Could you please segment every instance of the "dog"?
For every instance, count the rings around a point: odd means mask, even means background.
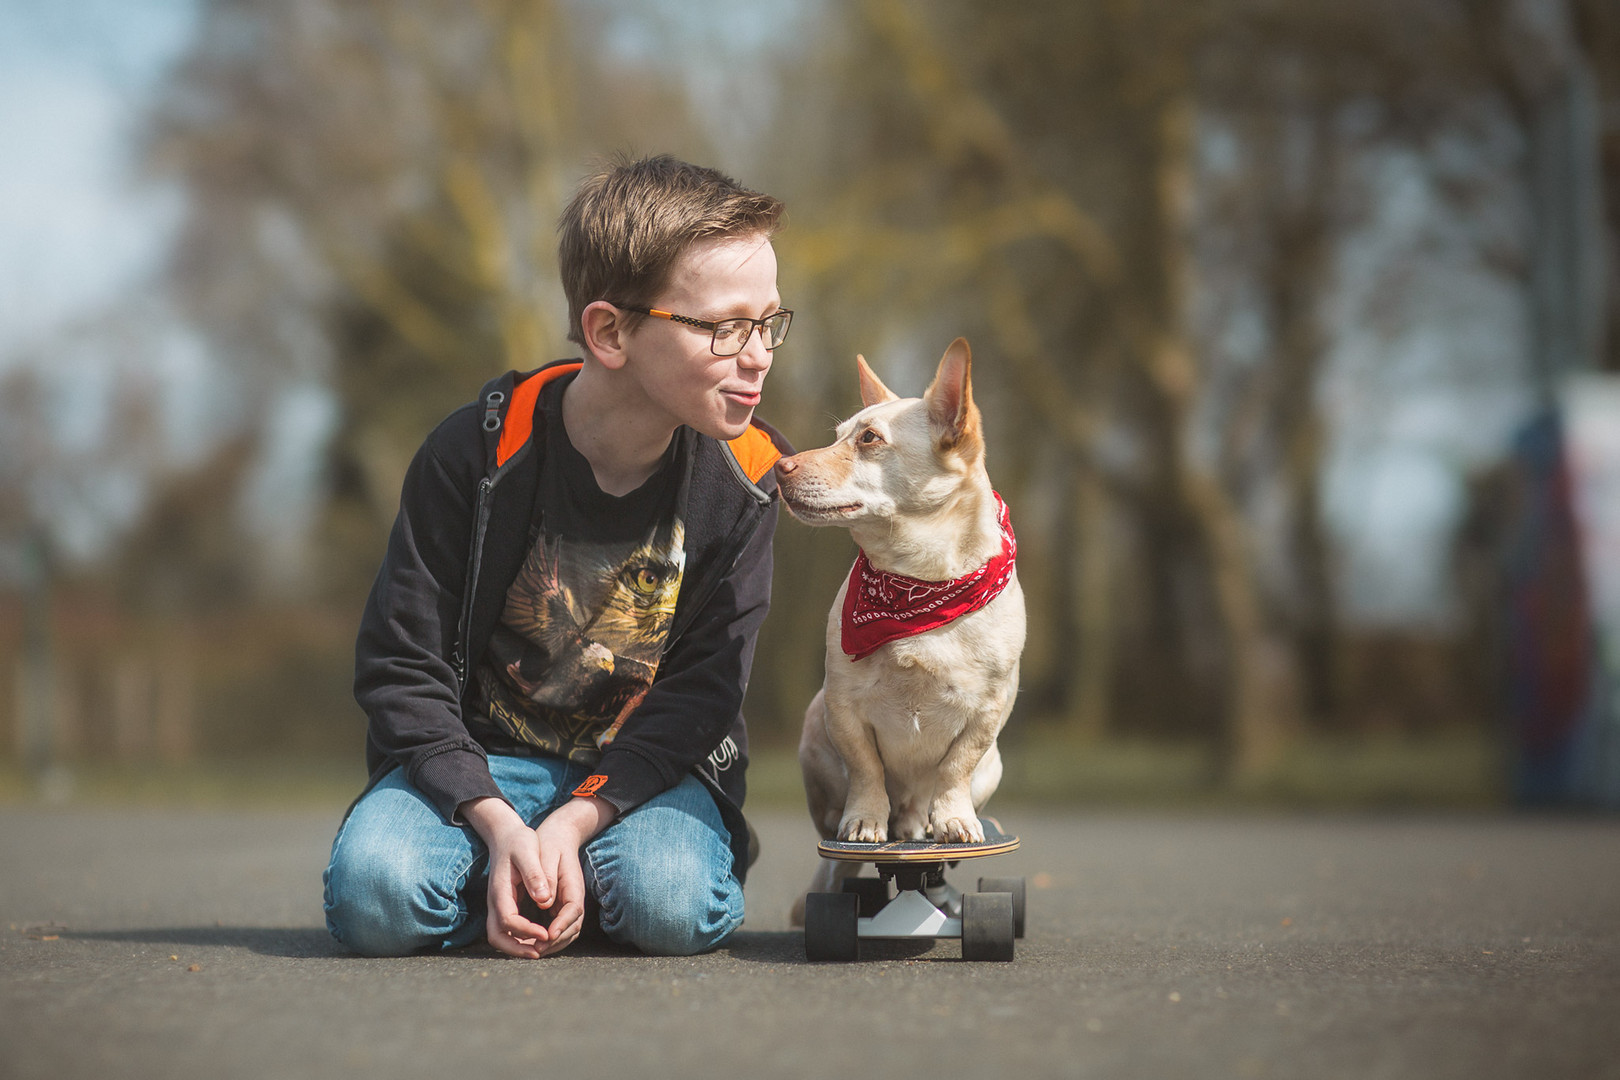
[[[971,351],[960,337],[948,347],[923,398],[899,398],[856,356],[863,409],[840,425],[833,444],[784,458],[776,464],[781,495],[792,516],[807,525],[848,527],[862,553],[834,601],[827,623],[825,683],[807,708],[799,751],[810,814],[822,838],[863,842],[933,839],[942,842],[976,842],[985,839],[978,812],[998,786],[1003,769],[996,741],[1015,703],[1025,631],[1025,608],[1014,565],[1016,549],[1006,511],[986,472],[982,420],[971,391]],[[811,891],[830,891],[859,865],[823,860]]]

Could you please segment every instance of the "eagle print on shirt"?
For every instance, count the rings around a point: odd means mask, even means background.
[[[677,519],[656,525],[640,542],[612,544],[575,542],[541,533],[508,591],[505,608],[489,647],[489,663],[480,668],[479,679],[490,719],[513,739],[571,760],[593,762],[649,691],[670,628],[684,569],[684,525]]]

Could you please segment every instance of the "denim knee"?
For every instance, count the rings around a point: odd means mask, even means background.
[[[740,884],[729,871],[718,872],[713,860],[698,852],[666,850],[628,862],[619,862],[608,875],[598,871],[601,928],[610,939],[650,955],[680,956],[697,954],[718,946],[743,922],[743,898]]]
[[[350,949],[367,956],[400,956],[445,944],[467,920],[468,914],[458,895],[466,877],[466,869],[447,875],[442,867],[428,866],[422,852],[394,837],[365,830],[355,835],[339,834],[325,878],[325,906],[328,928],[335,938]]]

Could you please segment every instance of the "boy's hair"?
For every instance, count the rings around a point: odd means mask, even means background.
[[[558,220],[558,257],[562,285],[569,304],[570,340],[583,347],[582,311],[598,299],[621,305],[648,306],[667,285],[676,262],[695,241],[717,238],[775,233],[785,206],[772,196],[747,189],[720,172],[662,155],[631,161],[621,157],[583,182]],[[633,328],[643,316],[626,312],[626,326]]]

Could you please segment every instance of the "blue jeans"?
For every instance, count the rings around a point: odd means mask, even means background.
[[[433,949],[465,946],[484,940],[489,853],[471,826],[452,824],[395,769],[361,798],[337,833],[324,879],[327,927],[339,942],[364,955],[395,956]],[[728,834],[711,793],[690,774],[680,784],[623,815],[580,850],[586,889],[599,908],[600,929],[611,940],[655,955],[690,955],[716,947],[742,923],[744,909],[742,887],[734,873]],[[556,758],[489,756],[493,780],[531,827],[568,799],[590,770]]]

